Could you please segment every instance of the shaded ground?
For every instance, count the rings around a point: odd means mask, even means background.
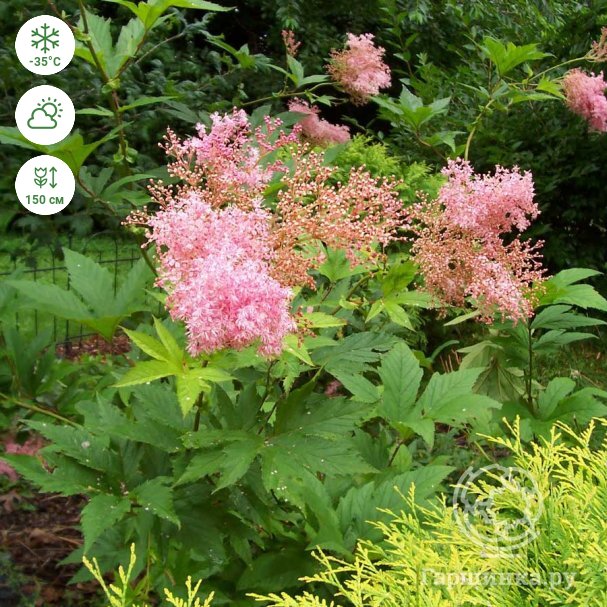
[[[95,604],[98,589],[95,583],[68,585],[69,579],[80,569],[78,565],[59,566],[59,563],[81,544],[82,540],[77,528],[84,499],[80,497],[65,498],[61,496],[35,493],[26,497],[13,490],[0,497],[2,512],[0,519],[0,551],[9,555],[0,564],[0,607],[15,607],[19,605],[56,606],[67,607],[71,605],[82,607]]]

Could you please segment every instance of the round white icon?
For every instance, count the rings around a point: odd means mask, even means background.
[[[44,75],[54,74],[64,69],[72,60],[75,50],[75,41],[74,36],[68,25],[59,18],[47,15],[41,15],[28,20],[20,29],[16,38],[15,47],[18,58],[24,67],[35,74]]]
[[[19,101],[15,113],[16,122],[20,132],[29,140],[34,143],[44,145],[51,145],[63,140],[69,135],[73,127],[75,119],[75,109],[69,96],[60,89],[49,85],[42,85],[33,88],[26,92]]]
[[[20,169],[15,180],[15,189],[20,203],[29,211],[38,215],[51,215],[62,211],[72,200],[75,190],[75,180],[72,171],[65,162],[49,155],[42,155],[29,160]]]

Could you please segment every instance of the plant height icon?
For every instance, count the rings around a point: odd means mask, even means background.
[[[38,50],[40,50],[44,53],[47,53],[59,46],[59,37],[60,33],[58,29],[52,28],[45,22],[40,28],[35,28],[32,32],[32,46]]]
[[[34,168],[35,177],[34,180],[35,185],[41,188],[47,183],[47,169],[42,167],[43,168]],[[53,177],[54,179],[54,174]]]

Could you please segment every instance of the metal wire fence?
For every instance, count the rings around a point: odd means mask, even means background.
[[[83,241],[68,237],[62,244],[66,247],[89,257],[108,269],[113,275],[113,286],[115,295],[122,279],[141,257],[141,253],[136,243],[125,240],[118,235],[101,232]],[[16,276],[38,282],[56,285],[67,290],[71,289],[69,277],[60,247],[56,243],[52,246],[37,248],[27,259],[0,253],[0,281]],[[14,327],[21,333],[33,338],[44,331],[51,331],[54,342],[58,344],[80,341],[93,335],[88,328],[77,322],[59,319],[54,315],[37,310],[21,308],[14,311]]]

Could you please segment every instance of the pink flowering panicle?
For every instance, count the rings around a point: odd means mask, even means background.
[[[319,117],[320,112],[318,108],[298,99],[294,99],[288,103],[289,111],[305,114],[299,123],[302,136],[312,144],[322,146],[344,143],[350,139],[349,128],[344,125],[334,125]]]
[[[292,57],[296,57],[302,42],[296,40],[295,33],[291,30],[282,30],[281,33],[282,38],[287,54]]]
[[[278,283],[270,274],[271,251],[268,213],[258,207],[252,210],[244,210],[232,205],[222,209],[214,209],[199,194],[192,192],[173,204],[166,206],[149,219],[150,241],[156,244],[160,263],[159,285],[169,292],[167,303],[173,318],[185,322],[190,353],[196,355],[228,347],[240,349],[260,340],[259,353],[269,356],[281,353],[283,338],[296,327],[290,313],[291,291]]]
[[[287,135],[281,128],[282,124],[280,119],[265,118],[263,127],[252,129],[245,111],[236,109],[230,114],[211,114],[212,126],[208,129],[203,125],[197,125],[198,135],[181,141],[169,128],[165,141],[164,150],[171,160],[168,165],[169,174],[180,179],[187,189],[197,189],[207,202],[215,208],[231,203],[249,207],[252,201],[257,200],[276,171],[284,167],[278,160],[267,164],[262,160],[270,153],[297,141],[298,128]],[[160,181],[158,196],[152,191],[153,198],[162,204],[168,193]]]
[[[374,44],[372,34],[363,34],[359,36],[349,33],[347,37],[346,49],[339,51],[331,50],[331,59],[327,69],[332,78],[349,94],[355,104],[361,105],[369,101],[371,97],[378,94],[381,89],[389,87],[391,82],[390,70],[383,60],[385,49]]]
[[[592,43],[591,49],[587,56],[590,60],[598,63],[603,62],[607,62],[607,27],[602,27],[601,34],[599,40]]]
[[[598,75],[589,75],[577,68],[568,72],[565,76],[562,84],[566,99],[566,103],[571,110],[585,119],[588,123],[590,129],[599,132],[607,132],[607,98],[605,94],[607,83],[603,78],[602,72]]]
[[[322,245],[345,250],[349,259],[356,263],[376,261],[382,253],[378,249],[393,240],[402,221],[403,212],[393,180],[378,181],[363,169],[353,169],[347,183],[340,183],[335,177],[337,169],[324,166],[324,155],[313,152],[300,138],[300,125],[288,134],[280,129],[280,123],[268,118],[263,129],[252,129],[245,112],[235,111],[228,116],[213,115],[211,129],[200,127],[197,136],[182,141],[169,130],[165,151],[170,158],[169,173],[180,180],[177,185],[152,184],[150,191],[158,209],[152,213],[146,209],[132,214],[127,223],[148,228],[148,244],[155,244],[159,265],[158,285],[168,291],[167,304],[172,317],[186,324],[190,352],[195,355],[225,348],[242,348],[257,342],[260,353],[267,356],[279,355],[285,335],[297,329],[290,309],[293,287],[305,286],[316,288],[310,272],[324,261]],[[280,179],[281,185],[270,208],[264,206],[268,184]],[[289,155],[289,164],[280,160]]]
[[[404,219],[404,209],[397,192],[395,180],[377,180],[362,167],[351,169],[347,182],[342,183],[336,180],[337,168],[325,166],[323,154],[308,151],[304,146],[295,155],[295,170],[283,180],[284,187],[279,191],[273,222],[273,235],[275,246],[275,272],[281,281],[289,285],[304,284],[314,290],[315,284],[310,272],[320,266],[325,258],[317,243],[321,242],[329,248],[343,250],[351,264],[377,263],[383,255],[383,249],[391,242],[399,238],[398,234]]]
[[[515,321],[531,317],[537,301],[536,288],[545,279],[539,256],[539,246],[521,240],[515,232],[525,230],[539,214],[539,209],[534,201],[534,187],[530,172],[521,173],[515,166],[511,171],[498,166],[494,174],[476,175],[468,162],[459,159],[449,162],[443,173],[448,180],[440,189],[437,199],[432,201],[423,200],[408,210],[408,223],[415,237],[412,246],[412,254],[423,276],[427,290],[440,300],[451,305],[464,306],[467,298],[472,299],[479,312],[482,321],[491,323],[496,315]]]

